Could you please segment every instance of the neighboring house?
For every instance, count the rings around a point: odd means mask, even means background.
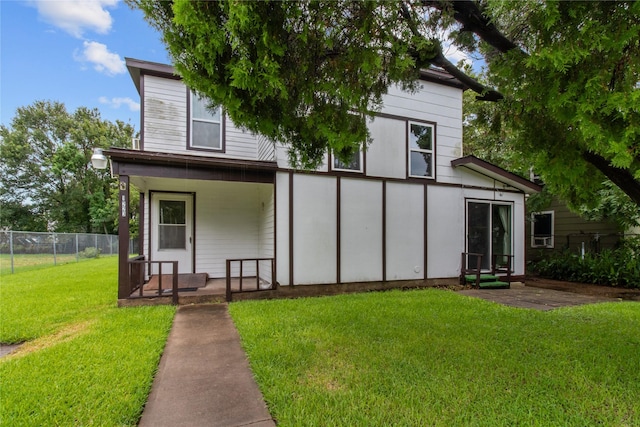
[[[585,219],[570,211],[566,204],[554,197],[548,208],[543,211],[531,214],[527,239],[527,261],[535,261],[545,257],[555,252],[570,250],[578,254],[582,252],[598,252],[603,249],[609,249],[614,248],[624,233],[615,223],[606,221],[594,221]]]
[[[462,85],[443,71],[428,70],[421,73],[421,87],[413,94],[392,87],[384,98],[384,108],[369,125],[373,142],[347,165],[327,153],[324,164],[313,172],[290,168],[285,147],[237,128],[221,110],[211,114],[174,73],[171,66],[127,58],[127,67],[141,97],[141,136],[137,149],[109,149],[113,174],[119,176],[121,205],[128,202],[130,183],[141,191],[141,252],[149,260],[178,260],[179,273],[205,273],[212,278],[226,277],[226,259],[262,259],[245,265],[242,275],[258,275],[269,283],[274,276],[278,286],[372,282],[433,283],[435,279],[459,277],[462,252],[485,253],[483,268],[488,268],[492,253],[513,255],[513,275],[525,274],[525,194],[540,191],[537,185],[472,156],[462,157]],[[119,298],[129,297],[128,253],[120,253]],[[125,208],[121,206],[120,238],[129,240]],[[228,275],[240,275],[237,266]],[[128,244],[120,244],[121,250],[127,251]]]

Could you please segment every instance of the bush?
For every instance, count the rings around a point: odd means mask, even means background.
[[[80,258],[99,258],[99,257],[101,250],[95,247],[88,247],[81,251],[78,254]]]
[[[632,288],[640,288],[640,237],[624,239],[617,248],[612,250],[604,250],[599,253],[588,253],[582,258],[574,252],[566,251],[552,254],[547,258],[532,264],[531,269],[541,276],[553,279]]]

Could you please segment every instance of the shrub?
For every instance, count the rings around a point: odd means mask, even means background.
[[[95,247],[88,247],[81,251],[78,254],[80,258],[99,258],[100,253],[100,249],[99,249]]]
[[[546,258],[531,265],[532,270],[543,277],[559,280],[563,280],[632,288],[640,288],[640,237],[624,239],[617,248],[612,250],[604,250],[599,253],[586,253],[583,259],[576,253],[569,251],[555,253]]]

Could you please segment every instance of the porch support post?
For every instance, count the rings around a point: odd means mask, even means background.
[[[118,299],[124,299],[130,297],[129,268],[128,262],[129,254],[129,243],[130,237],[128,209],[129,203],[129,176],[123,175],[119,175],[119,208],[118,233],[119,239],[118,268]]]

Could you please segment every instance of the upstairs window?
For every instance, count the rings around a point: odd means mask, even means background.
[[[548,212],[532,213],[532,231],[531,246],[537,248],[554,248],[554,211],[546,211]]]
[[[409,153],[409,177],[434,178],[434,126],[428,124],[409,122],[409,133],[408,137]]]
[[[190,128],[189,147],[195,149],[214,150],[219,151],[223,149],[223,117],[221,108],[217,108],[213,111],[208,108],[208,100],[199,96],[191,91],[190,102]]]
[[[332,169],[340,171],[362,172],[362,151],[360,150],[354,154],[348,163],[342,162],[338,157],[334,155],[333,158]]]

